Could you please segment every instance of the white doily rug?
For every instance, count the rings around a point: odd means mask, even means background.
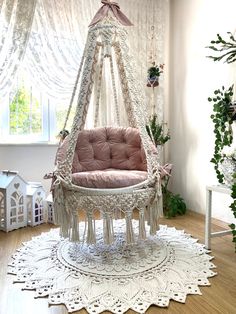
[[[13,256],[12,261],[9,265],[9,273],[16,275],[14,282],[24,282],[24,289],[36,290],[36,297],[48,297],[50,304],[65,304],[69,312],[76,311],[85,308],[89,313],[94,314],[100,313],[106,310],[119,314],[131,309],[139,313],[144,313],[151,304],[161,307],[167,307],[171,299],[184,304],[187,294],[201,294],[198,286],[210,285],[207,278],[217,274],[211,270],[215,267],[211,262],[212,258],[202,244],[197,243],[197,240],[182,231],[162,225],[155,236],[151,237],[144,241],[139,240],[133,245],[126,245],[124,238],[125,223],[122,219],[114,221],[115,243],[110,246],[103,244],[102,235],[102,221],[96,221],[97,244],[92,246],[71,243],[66,239],[60,238],[58,228],[40,235],[25,243]],[[134,229],[138,229],[138,221],[133,221]],[[80,234],[83,234],[84,224],[80,224]]]

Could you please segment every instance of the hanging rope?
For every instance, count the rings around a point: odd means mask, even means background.
[[[129,124],[129,126],[134,127],[136,127],[136,124],[135,117],[131,103],[130,91],[129,90],[126,76],[125,69],[122,57],[122,55],[119,43],[114,43],[114,47],[116,59],[119,71],[120,80],[122,92],[123,99],[127,115]]]
[[[80,76],[82,68],[84,62],[85,52],[86,49],[85,48],[81,59],[81,60],[78,73],[76,79],[72,94],[69,106],[66,117],[62,131],[59,133],[66,131],[66,128],[67,124],[70,114],[74,99],[77,89],[78,83]]]
[[[98,83],[97,90],[97,94],[95,106],[95,112],[94,125],[96,128],[98,124],[99,108],[99,103],[101,92],[101,86],[102,76],[104,60],[105,55],[104,54],[104,44],[102,45],[101,56],[99,70]]]
[[[112,80],[113,94],[115,106],[116,120],[118,125],[120,125],[120,118],[118,102],[117,91],[115,83],[115,79],[113,63],[112,54],[109,57],[110,64],[111,76]]]
[[[98,45],[96,41],[92,40],[94,34],[89,34],[87,41],[87,45],[84,52],[84,65],[84,77],[83,84],[87,85],[83,88],[81,88],[79,92],[77,106],[73,123],[70,135],[70,139],[67,151],[66,152],[66,157],[58,166],[58,172],[65,180],[69,184],[71,184],[71,172],[73,157],[77,139],[78,131],[84,128],[85,121],[87,114],[89,104],[92,91],[92,87],[94,83],[94,79],[95,67],[97,63]],[[95,37],[97,34],[95,31]]]

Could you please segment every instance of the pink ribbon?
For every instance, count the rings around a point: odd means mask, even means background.
[[[169,163],[165,164],[164,166],[159,166],[159,173],[162,180],[165,176],[171,176],[172,164],[167,164]]]
[[[131,26],[133,25],[129,19],[122,13],[118,4],[119,3],[114,2],[110,2],[106,0],[102,0],[103,5],[98,11],[95,15],[89,26],[95,25],[97,23],[103,19],[108,13],[109,9],[112,10],[113,13],[117,19],[120,23],[126,26]]]

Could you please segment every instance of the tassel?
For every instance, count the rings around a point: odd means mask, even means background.
[[[78,217],[77,213],[76,215],[74,214],[72,218],[72,230],[71,239],[69,239],[73,242],[79,242],[80,239],[79,238],[78,222]]]
[[[127,211],[129,212],[126,212],[126,241],[127,244],[131,244],[134,243],[134,235],[132,223],[132,211]]]
[[[87,214],[88,225],[87,236],[87,243],[90,244],[94,244],[96,243],[96,239],[94,229],[95,229],[93,223],[92,214],[93,213],[89,212]]]
[[[69,237],[70,221],[70,216],[68,212],[66,210],[64,194],[60,181],[56,181],[54,184],[54,200],[53,204],[54,208],[54,213],[55,223],[59,225],[60,225],[60,235],[65,238]]]
[[[150,205],[148,205],[147,207],[146,205],[145,212],[145,220],[146,220],[148,225],[150,226]]]
[[[155,200],[157,204],[156,204],[158,212],[158,218],[163,217],[163,197],[161,185],[160,183],[159,186],[158,185],[157,190]]]
[[[113,227],[113,221],[111,215],[111,213],[104,213],[103,216],[103,235],[104,243],[110,245],[108,244],[112,244],[114,240]]]
[[[142,240],[146,239],[145,221],[144,214],[144,209],[140,209],[142,210],[139,210],[139,239],[143,239]]]
[[[150,233],[151,235],[155,235],[157,230],[159,230],[158,220],[163,214],[163,208],[162,193],[161,184],[158,182],[157,181],[156,187],[156,191],[155,196],[151,204],[149,209],[150,219]]]
[[[159,195],[157,201],[158,213],[158,218],[163,217],[163,197],[161,193],[160,197]]]
[[[150,235],[155,235],[158,228],[157,219],[157,214],[156,216],[157,212],[156,203],[155,203],[151,205],[149,209],[150,215]]]
[[[115,212],[114,216],[115,214],[115,219],[121,219],[122,217],[122,211],[119,209],[115,209],[114,213]]]

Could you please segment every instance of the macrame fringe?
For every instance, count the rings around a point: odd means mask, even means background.
[[[146,239],[146,234],[145,223],[145,219],[144,210],[142,209],[140,210],[139,211],[139,239]]]
[[[110,213],[104,213],[103,216],[103,235],[104,243],[110,245],[108,244],[112,244],[114,240],[113,222],[113,220]]]
[[[93,225],[93,217],[91,212],[88,212],[87,215],[88,226],[87,235],[87,241],[85,241],[89,244],[94,244],[96,243],[96,239],[94,227],[95,227],[95,222]]]
[[[155,235],[157,230],[159,230],[158,220],[163,214],[163,209],[162,194],[159,193],[159,191],[157,191],[153,202],[151,203],[149,207],[150,223],[150,235]]]
[[[159,195],[157,200],[157,204],[159,211],[159,217],[157,218],[163,217],[164,213],[163,215],[163,198],[162,194],[160,195]]]
[[[70,240],[73,242],[79,242],[80,240],[79,236],[78,223],[78,215],[73,215],[72,220],[72,230]]]
[[[54,210],[55,224],[60,225],[60,235],[65,238],[69,237],[69,230],[71,226],[69,213],[66,210],[65,201],[63,189],[61,183],[56,181],[54,184],[54,204],[53,202]]]
[[[115,209],[114,218],[117,219],[121,219],[122,217],[122,211],[119,209]]]
[[[132,212],[127,212],[125,217],[126,221],[126,243],[129,244],[135,243],[134,242],[134,233],[132,223]]]
[[[149,209],[150,217],[150,235],[155,235],[157,230],[158,230],[158,218],[156,202],[151,205],[150,205]]]
[[[155,200],[157,204],[158,216],[158,218],[163,217],[163,197],[161,184],[157,182],[158,186],[157,187],[157,191]]]
[[[149,227],[150,225],[150,209],[149,211],[150,207],[149,209],[150,206],[146,206],[145,209],[145,220],[147,223]]]

